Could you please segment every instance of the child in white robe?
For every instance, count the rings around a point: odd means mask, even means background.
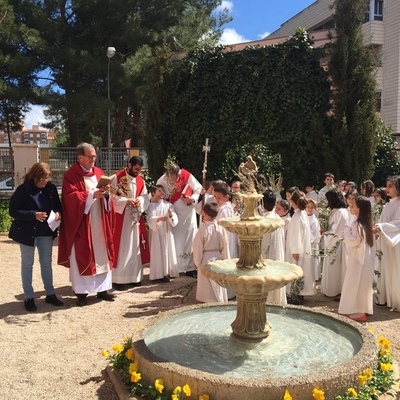
[[[322,276],[321,283],[321,292],[328,297],[333,297],[339,300],[338,296],[340,295],[345,274],[346,268],[346,252],[342,241],[344,228],[348,223],[348,212],[346,208],[346,203],[343,195],[337,188],[329,190],[326,194],[328,205],[332,209],[329,219],[329,224],[330,228],[324,234],[324,240],[325,252],[330,252],[323,260]]]
[[[157,185],[151,200],[151,205],[147,220],[150,231],[150,270],[149,279],[152,281],[159,280],[157,281],[168,282],[171,277],[179,277],[174,239],[171,228],[177,225],[178,219],[172,204],[164,200],[165,194],[162,185]]]
[[[321,239],[320,226],[319,220],[316,216],[317,210],[317,202],[312,199],[307,199],[306,195],[307,202],[306,211],[309,221],[311,233],[311,247],[312,255],[315,256],[319,253],[319,244]],[[321,276],[321,261],[318,257],[314,257],[313,261],[314,265],[314,272],[315,278],[318,282]]]
[[[202,270],[208,262],[216,260],[227,259],[227,238],[225,229],[217,224],[216,218],[219,208],[217,203],[211,202],[205,204],[203,210],[203,222],[195,236],[193,242],[193,247],[194,263],[198,270],[197,281],[196,300],[203,302],[226,302],[228,299],[226,289],[220,286],[215,282],[203,275]]]
[[[360,322],[365,322],[367,318],[366,314],[373,315],[373,281],[375,249],[374,250],[373,224],[371,208],[371,204],[368,198],[364,196],[359,196],[352,204],[350,208],[351,213],[356,216],[356,220],[352,222],[351,226],[346,225],[344,229],[344,240],[347,246],[348,264],[344,280],[338,312],[345,315],[354,320]]]
[[[377,279],[377,286],[379,293],[378,297],[379,305],[386,305],[394,311],[400,311],[400,223],[400,176],[387,178],[386,187],[386,192],[390,200],[383,208],[379,221],[374,227],[374,233],[379,235],[378,242],[378,247],[382,252],[379,269],[381,275]]]
[[[284,261],[285,247],[285,227],[283,225],[274,231],[263,236],[261,244],[261,251],[263,258],[273,260]],[[278,214],[275,212],[276,194],[270,189],[266,189],[263,194],[263,198],[262,202],[263,206],[259,213],[264,217],[280,218]],[[282,287],[282,288],[273,290],[268,293],[267,302],[270,303],[283,306],[287,304],[286,291],[286,286]]]
[[[288,226],[286,248],[286,261],[297,265],[301,267],[303,271],[303,276],[302,280],[304,284],[300,292],[300,296],[307,296],[316,294],[314,268],[313,259],[311,255],[311,233],[308,218],[305,210],[307,203],[304,193],[298,191],[294,191],[289,201],[294,211]]]

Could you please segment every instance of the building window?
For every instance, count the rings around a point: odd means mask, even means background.
[[[374,5],[374,20],[376,20],[383,21],[383,0],[375,0]]]
[[[46,140],[44,139],[42,139],[41,142],[41,144],[46,144]]]
[[[34,134],[32,133],[30,133],[30,138],[33,138],[34,136]]]

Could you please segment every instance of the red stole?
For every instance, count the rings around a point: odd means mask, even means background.
[[[174,203],[181,198],[182,191],[187,183],[191,175],[192,174],[188,171],[182,168],[179,173],[178,176],[177,182],[175,183],[174,190],[172,194],[167,200],[173,204]]]
[[[143,215],[141,215],[139,223],[139,239],[142,264],[147,264],[150,260],[150,253],[149,249],[147,232],[145,222]],[[114,239],[115,261],[114,265],[116,266],[117,264],[121,239],[121,235],[124,217],[124,213],[128,211],[125,209],[123,214],[116,213],[116,224],[114,232]],[[136,176],[136,197],[140,196],[145,186],[145,180],[140,176]],[[116,173],[117,184],[121,184],[121,178],[127,178],[126,168],[121,170]],[[122,188],[121,191],[121,195],[127,195],[127,191]]]
[[[98,181],[103,173],[100,168],[94,167],[93,173],[85,173],[78,163],[74,163],[71,167],[64,175],[62,190],[62,219],[60,230],[58,249],[58,264],[70,268],[70,258],[72,247],[75,244],[76,259],[80,275],[91,276],[96,274],[96,267],[89,224],[90,213],[84,215],[86,200],[88,195],[83,177],[95,175]],[[105,199],[100,199],[102,218],[102,222],[110,268],[112,269],[114,265],[113,228],[114,228],[114,211],[112,197],[110,196],[108,200],[110,203],[110,211],[107,212],[104,208],[104,203]]]

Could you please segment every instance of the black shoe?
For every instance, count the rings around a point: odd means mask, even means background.
[[[338,295],[336,296],[332,299],[336,302],[340,302],[341,296],[342,295]]]
[[[97,293],[97,298],[107,301],[112,302],[115,300],[115,296],[114,295],[107,292],[107,291],[104,291]]]
[[[375,306],[380,307],[387,307],[387,303],[386,302],[384,303],[374,303]]]
[[[31,299],[25,299],[24,302],[25,309],[30,312],[38,311],[33,298],[29,298]]]
[[[185,275],[193,278],[197,278],[197,271],[195,270],[191,270],[193,271],[189,271],[185,272]]]
[[[172,280],[167,276],[165,276],[159,280],[162,284],[163,283],[169,282]]]
[[[134,282],[130,283],[130,286],[134,287],[138,287],[142,286],[142,283],[140,282]]]
[[[87,294],[76,294],[77,298],[76,303],[79,307],[82,307],[87,305]]]
[[[125,286],[123,285],[125,284],[113,283],[113,288],[118,291],[122,291],[126,290]]]
[[[47,295],[45,301],[47,303],[51,304],[55,306],[64,306],[64,303],[57,298],[55,294],[51,294],[53,295]]]

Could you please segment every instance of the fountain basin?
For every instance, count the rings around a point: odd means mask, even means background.
[[[327,312],[318,312],[299,306],[289,306],[284,308],[276,306],[267,306],[273,328],[271,337],[259,344],[239,343],[229,338],[230,330],[229,323],[235,311],[235,304],[223,304],[213,304],[189,306],[169,311],[151,319],[148,326],[144,326],[133,333],[133,347],[144,378],[152,383],[156,379],[163,379],[165,385],[169,390],[189,383],[194,399],[203,394],[208,394],[212,400],[273,399],[281,399],[287,388],[295,400],[311,399],[314,386],[324,390],[327,399],[343,394],[347,388],[356,385],[358,375],[365,369],[375,365],[377,358],[377,345],[374,336],[361,325],[346,318]],[[309,323],[318,329],[304,328],[296,330],[299,321]],[[311,330],[315,330],[318,338],[303,339]],[[275,317],[282,317],[285,323],[283,327],[279,327]],[[344,349],[344,358],[338,358],[338,348]],[[292,334],[292,338],[284,339],[285,331]],[[330,344],[335,336],[340,340],[335,344]],[[216,327],[210,326],[212,320],[216,320]],[[315,349],[317,341],[322,345],[319,349]],[[251,357],[255,357],[255,364],[249,361]],[[199,314],[201,317],[198,323],[194,323],[197,319]],[[306,347],[305,341],[309,342],[309,351]],[[320,337],[325,330],[327,336]],[[300,362],[303,353],[303,364]],[[300,342],[295,343],[293,337]],[[279,343],[283,344],[279,350]]]

